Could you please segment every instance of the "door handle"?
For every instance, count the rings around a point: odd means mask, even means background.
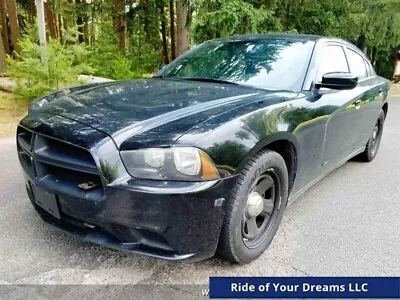
[[[361,105],[361,99],[359,99],[355,101],[354,104],[356,109],[359,109]]]

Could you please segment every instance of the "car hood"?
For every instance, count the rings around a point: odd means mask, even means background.
[[[248,102],[257,101],[261,96],[272,95],[276,93],[256,89],[226,84],[208,83],[179,80],[157,79],[153,78],[130,81],[118,81],[82,86],[68,89],[40,98],[31,105],[29,112],[31,115],[35,112],[62,116],[87,125],[111,136],[119,147],[125,140],[131,139],[130,147],[168,146],[192,127],[218,114]]]

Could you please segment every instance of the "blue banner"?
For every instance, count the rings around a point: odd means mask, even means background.
[[[400,277],[211,277],[209,284],[209,294],[210,298],[339,298],[400,298]]]

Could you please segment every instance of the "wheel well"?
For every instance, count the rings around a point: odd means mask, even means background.
[[[385,118],[386,118],[388,111],[388,105],[389,104],[385,103],[382,108],[385,114]]]
[[[286,140],[280,140],[270,143],[264,148],[272,150],[278,153],[282,156],[285,161],[288,170],[289,184],[289,194],[293,186],[295,180],[297,169],[297,153],[295,147],[290,141]]]

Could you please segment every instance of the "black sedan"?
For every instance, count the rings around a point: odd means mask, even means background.
[[[344,40],[304,35],[252,35],[219,39],[203,43],[165,67],[152,78],[132,81],[118,81],[70,88],[38,99],[30,105],[29,114],[21,121],[17,131],[17,148],[31,202],[44,221],[88,241],[116,249],[173,260],[198,260],[210,257],[216,253],[229,260],[240,263],[247,263],[260,256],[273,239],[287,205],[312,185],[352,157],[368,162],[374,159],[380,144],[384,122],[388,109],[388,81],[376,75],[372,65],[358,48]]]

